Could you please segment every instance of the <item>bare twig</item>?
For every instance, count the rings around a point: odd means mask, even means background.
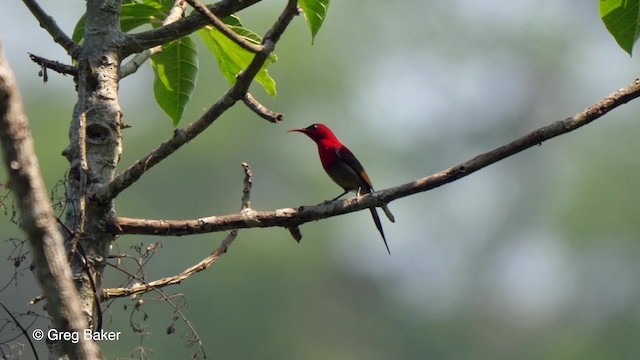
[[[160,288],[173,284],[178,283],[192,275],[208,268],[222,255],[226,253],[238,234],[238,230],[234,228],[222,242],[220,246],[206,258],[195,265],[174,276],[161,279],[147,283],[143,282],[137,283],[127,288],[121,288],[103,289],[102,296],[103,300],[116,297],[120,297],[147,292],[153,290],[157,290]],[[251,204],[250,200],[253,174],[250,165],[244,162],[241,164],[245,174],[243,182],[243,193],[241,201],[241,212],[247,212],[251,211]]]
[[[28,342],[36,360],[39,360],[39,357],[35,349],[35,347],[31,339],[31,336],[27,332],[18,319],[16,319],[9,309],[1,302],[0,301],[0,305],[11,318],[15,326],[17,326],[20,330],[22,335],[25,336]]]
[[[197,120],[182,130],[174,132],[174,136],[160,145],[160,146],[137,161],[102,189],[96,192],[95,199],[104,202],[114,198],[121,192],[130,186],[141,177],[144,173],[183,146],[205,130],[227,110],[246,94],[249,85],[274,49],[276,43],[294,16],[298,14],[297,0],[289,0],[279,18],[265,36],[263,40],[263,49],[257,53],[252,61],[244,71],[238,76],[235,84],[206,112]]]
[[[41,66],[41,76],[43,77],[43,81],[47,83],[47,69],[50,69],[54,71],[64,75],[68,75],[77,76],[78,72],[76,67],[69,65],[63,64],[59,62],[43,58],[39,56],[29,53],[30,59],[36,63]]]
[[[41,27],[45,29],[52,37],[55,42],[62,46],[65,50],[72,58],[77,59],[78,52],[80,48],[71,38],[67,36],[61,28],[57,24],[54,19],[43,10],[37,2],[36,0],[23,0],[24,3],[34,16],[39,22]]]
[[[237,231],[233,231],[227,236],[220,247],[213,252],[209,256],[198,263],[188,268],[176,275],[169,277],[162,278],[157,280],[145,283],[138,283],[126,288],[107,288],[102,290],[102,301],[103,301],[116,297],[121,297],[144,293],[150,291],[179,283],[194,274],[206,269],[212,265],[226,250],[220,248],[226,248],[228,242],[232,242],[237,234]]]
[[[236,33],[210,11],[203,3],[198,0],[185,0],[194,8],[209,20],[210,23],[219,31],[234,42],[244,49],[253,53],[257,53],[262,50],[263,46],[252,42],[240,35]]]
[[[28,123],[14,77],[0,51],[0,137],[4,159],[10,180],[9,184],[13,192],[22,215],[21,225],[30,241],[37,270],[36,274],[42,288],[48,299],[48,308],[53,319],[53,325],[60,331],[80,332],[86,328],[87,323],[83,313],[78,292],[73,281],[63,242],[63,238],[57,226],[55,214],[50,203],[34,150],[34,146]],[[100,357],[99,347],[91,340],[81,339],[78,343],[65,342],[62,347],[70,357],[78,359],[94,359]]]
[[[283,122],[284,114],[272,111],[261,104],[248,92],[244,95],[243,101],[248,108],[261,117],[273,123],[279,123]]]
[[[250,200],[252,183],[252,178],[253,174],[251,168],[249,164],[243,161],[242,165],[245,175],[243,183],[244,184],[242,200],[241,201],[241,211],[251,209],[251,204]]]
[[[567,119],[558,121],[534,131],[501,147],[475,157],[461,164],[446,169],[427,177],[408,183],[355,198],[334,201],[314,206],[303,206],[296,208],[285,208],[269,211],[246,211],[234,214],[189,220],[150,220],[119,217],[110,225],[113,232],[117,234],[180,235],[208,233],[242,228],[283,227],[292,229],[304,223],[386,204],[394,200],[441,186],[461,178],[501,160],[560,135],[573,131],[599,118],[619,106],[633,99],[640,97],[640,79],[636,79],[632,84],[609,95],[599,102]]]
[[[181,282],[192,275],[208,268],[215,263],[219,257],[227,252],[229,247],[238,235],[238,229],[233,229],[229,234],[222,242],[220,246],[206,258],[195,265],[188,268],[176,275],[149,282],[140,282],[126,288],[119,288],[103,289],[102,296],[103,300],[116,297],[120,297],[143,293]],[[241,209],[242,212],[251,211],[250,194],[252,183],[252,172],[249,164],[243,162],[242,166],[245,173]]]

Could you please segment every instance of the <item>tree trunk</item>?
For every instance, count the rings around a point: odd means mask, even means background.
[[[70,164],[66,188],[65,241],[71,254],[72,273],[80,294],[83,311],[87,317],[90,328],[100,327],[98,312],[103,273],[111,243],[116,238],[107,231],[106,223],[114,214],[113,202],[99,203],[86,197],[112,180],[122,152],[122,115],[118,97],[120,57],[119,41],[123,35],[120,31],[120,0],[87,0],[84,44],[78,58],[78,69],[77,86],[78,100],[74,108],[70,131],[70,144],[63,152]],[[62,355],[60,346],[55,345],[52,353]]]

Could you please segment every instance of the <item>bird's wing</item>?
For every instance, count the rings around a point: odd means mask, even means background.
[[[336,150],[337,156],[346,164],[357,173],[360,178],[368,185],[369,189],[361,189],[365,192],[369,192],[373,190],[372,184],[365,170],[361,164],[355,156],[349,149],[343,146]]]

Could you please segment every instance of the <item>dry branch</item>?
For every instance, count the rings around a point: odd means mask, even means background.
[[[434,174],[399,186],[386,189],[355,198],[334,201],[313,206],[301,206],[297,208],[285,208],[268,211],[252,211],[220,216],[216,216],[187,220],[160,220],[136,219],[121,217],[115,218],[110,226],[114,234],[142,234],[167,236],[197,234],[231,230],[243,228],[282,227],[295,230],[297,226],[312,221],[365,209],[438,187],[461,178],[501,160],[555,137],[575,130],[599,118],[619,106],[633,99],[640,97],[640,79],[636,79],[632,84],[609,95],[599,102],[567,119],[558,121],[534,131],[505,145],[475,157],[465,162]]]
[[[53,18],[45,12],[35,0],[23,0],[24,3],[34,16],[39,22],[41,27],[45,29],[52,37],[54,41],[63,47],[72,58],[77,59],[77,56],[80,49],[80,46],[74,42],[71,38],[67,36],[61,28],[57,24]]]
[[[221,255],[225,254],[232,243],[238,235],[238,229],[234,229],[229,234],[222,242],[220,246],[206,258],[176,275],[145,283],[138,283],[126,288],[115,288],[103,289],[101,297],[103,301],[110,298],[128,296],[143,293],[181,282],[192,275],[208,268],[216,262]],[[246,212],[251,210],[251,204],[250,199],[252,183],[252,171],[248,163],[241,163],[245,174],[243,184],[243,194],[241,200],[241,212]]]
[[[273,123],[280,123],[284,121],[284,114],[273,111],[267,108],[256,100],[248,91],[244,96],[243,101],[248,108],[255,113],[261,117]]]

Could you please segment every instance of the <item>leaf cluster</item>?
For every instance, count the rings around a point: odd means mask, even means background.
[[[172,120],[174,127],[178,125],[194,90],[199,73],[198,57],[200,52],[196,43],[190,35],[162,45],[162,51],[153,55],[150,59],[154,74],[153,92],[157,103]],[[202,39],[209,54],[215,58],[220,72],[230,85],[234,84],[239,73],[249,65],[255,54],[241,46],[212,26],[207,26],[197,31],[197,35]],[[156,28],[161,27],[175,3],[170,0],[128,0],[123,3],[121,9],[121,30],[126,33],[146,25]],[[306,18],[312,37],[312,44],[325,19],[330,0],[300,0],[299,5]],[[262,37],[245,26],[237,15],[231,15],[221,19],[231,30],[251,43],[262,44]],[[275,80],[269,75],[267,67],[277,61],[277,55],[271,54],[254,79],[272,98],[277,96]],[[80,44],[84,38],[85,18],[83,15],[76,24],[72,39]]]

